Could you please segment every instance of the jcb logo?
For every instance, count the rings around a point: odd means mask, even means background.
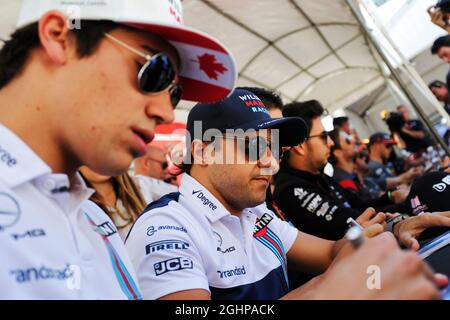
[[[180,257],[176,257],[178,258],[175,258],[160,262],[154,264],[154,268],[156,276],[162,275],[163,274],[169,272],[185,269],[192,269],[193,267],[193,262],[189,259]]]

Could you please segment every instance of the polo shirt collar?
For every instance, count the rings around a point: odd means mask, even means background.
[[[200,210],[200,212],[206,216],[211,223],[215,222],[227,216],[230,216],[231,214],[218,200],[218,199],[214,196],[201,184],[195,179],[189,175],[185,173],[182,177],[180,188],[180,192],[186,200]]]
[[[8,187],[13,188],[47,174],[51,173],[51,169],[41,158],[37,156],[33,150],[22,141],[19,137],[6,127],[0,124],[0,177],[5,182]]]

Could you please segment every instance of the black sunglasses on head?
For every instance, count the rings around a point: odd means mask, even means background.
[[[146,59],[147,61],[140,69],[138,73],[138,85],[140,90],[144,93],[148,94],[161,92],[168,89],[172,106],[175,108],[181,99],[183,93],[182,88],[177,81],[177,71],[167,54],[163,53],[159,53],[152,55],[147,54],[136,49],[107,33],[104,33],[106,37],[125,48]]]

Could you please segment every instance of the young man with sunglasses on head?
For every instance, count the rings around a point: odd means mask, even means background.
[[[5,289],[0,292],[1,299],[140,299],[140,295],[133,269],[116,229],[111,221],[102,210],[88,200],[93,191],[85,186],[77,172],[83,164],[103,175],[117,175],[127,170],[133,158],[143,155],[147,145],[153,138],[156,124],[170,122],[174,119],[173,109],[181,98],[204,102],[220,99],[230,93],[235,81],[233,60],[222,45],[209,37],[181,25],[181,5],[179,1],[148,0],[144,1],[76,1],[50,0],[46,1],[24,0],[17,29],[0,50],[0,153],[0,238],[2,243],[0,281]],[[205,54],[214,55],[223,65],[223,74],[210,81],[200,67],[198,58]]]
[[[249,91],[237,89],[230,97],[216,104],[197,104],[189,113],[187,127],[188,131],[186,163],[181,166],[185,169],[179,193],[172,193],[151,204],[139,218],[129,234],[126,245],[136,270],[144,299],[271,299],[390,298],[437,297],[436,284],[446,284],[446,277],[433,276],[419,258],[400,252],[391,236],[385,234],[367,241],[355,255],[344,257],[350,249],[345,240],[337,242],[323,240],[303,233],[277,218],[263,203],[271,175],[279,169],[275,151],[281,146],[291,146],[300,143],[306,135],[306,124],[299,118],[271,118],[260,99]],[[304,287],[289,291],[287,276],[287,262],[291,266],[318,273],[327,272]],[[367,290],[366,263],[375,263],[383,269],[383,288],[379,290]],[[410,258],[418,268],[412,273],[401,271],[402,267]],[[368,232],[379,232],[383,227],[375,224]],[[341,258],[328,269],[338,252]],[[421,290],[413,289],[418,284]]]

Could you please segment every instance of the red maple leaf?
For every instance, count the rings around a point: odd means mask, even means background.
[[[228,70],[229,69],[225,68],[223,64],[218,62],[217,61],[215,56],[207,53],[204,54],[200,56],[197,56],[199,65],[200,65],[200,69],[205,72],[207,76],[211,79],[218,80],[218,76]]]

